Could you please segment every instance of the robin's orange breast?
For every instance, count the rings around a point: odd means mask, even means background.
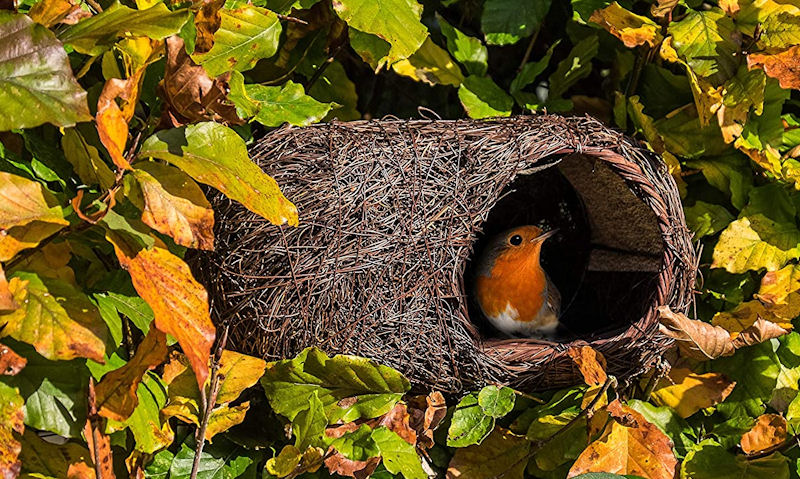
[[[491,320],[502,318],[511,319],[522,322],[532,322],[538,318],[546,300],[546,277],[538,262],[538,257],[535,262],[531,261],[509,260],[501,257],[496,260],[490,276],[479,276],[476,281],[476,293],[478,301],[484,314]]]

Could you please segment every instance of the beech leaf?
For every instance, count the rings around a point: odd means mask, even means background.
[[[702,77],[712,77],[720,82],[735,75],[738,62],[737,58],[734,54],[739,51],[739,41],[735,33],[735,27],[733,21],[717,8],[705,11],[698,11],[690,9],[680,21],[670,23],[668,31],[672,36],[672,45],[679,56],[684,58],[693,72]]]
[[[141,158],[153,157],[168,161],[188,174],[197,181],[218,189],[231,198],[275,224],[283,224],[298,225],[297,208],[284,197],[275,181],[250,160],[243,140],[231,129],[217,123],[205,122],[185,127],[163,130],[145,140],[138,155]]]
[[[424,479],[428,477],[427,473],[423,469],[420,457],[417,453],[414,445],[408,443],[396,433],[387,427],[381,426],[372,431],[371,437],[380,453],[385,469],[393,474],[401,474],[406,479]]]
[[[0,477],[14,478],[19,474],[22,464],[18,457],[21,450],[21,443],[15,438],[13,433],[22,434],[24,430],[24,401],[17,389],[0,382]],[[0,344],[0,348],[5,347]]]
[[[12,376],[16,375],[24,368],[27,363],[26,359],[18,354],[6,345],[0,343],[0,375]]]
[[[787,422],[785,418],[778,414],[763,414],[757,418],[756,424],[747,432],[742,436],[740,444],[743,452],[746,454],[755,454],[763,451],[784,441],[787,437]]]
[[[18,308],[19,304],[14,300],[13,293],[10,291],[8,282],[1,264],[0,266],[0,313],[5,312],[12,311]],[[0,368],[1,371],[4,368]]]
[[[428,36],[427,28],[420,22],[423,7],[415,0],[337,0],[333,5],[335,13],[351,27],[361,32],[376,35],[390,44],[391,48],[389,53],[390,61],[409,57],[418,50]]]
[[[229,99],[235,103],[239,115],[245,118],[253,117],[252,119],[266,126],[279,126],[285,123],[300,126],[306,126],[319,121],[324,118],[335,104],[319,102],[312,97],[306,94],[302,85],[289,81],[280,86],[266,86],[255,84],[244,84],[243,76],[235,71],[231,77]]]
[[[728,272],[736,274],[764,268],[768,271],[775,271],[782,267],[790,260],[800,257],[800,250],[798,246],[800,242],[800,232],[795,224],[789,223],[778,223],[761,214],[754,214],[739,219],[729,224],[727,228],[723,231],[713,252],[712,268],[725,268]]]
[[[498,387],[493,385],[489,385],[481,389],[478,395],[478,403],[485,414],[494,418],[501,418],[510,413],[514,406],[515,402],[515,393],[511,388],[505,387]]]
[[[494,429],[491,433],[481,444],[457,449],[448,466],[446,475],[446,479],[484,479],[493,477],[500,472],[504,472],[503,477],[507,479],[522,479],[526,464],[525,458],[529,451],[531,443],[522,436],[516,435],[500,427]]]
[[[661,307],[659,310],[660,332],[674,339],[682,353],[688,357],[703,360],[713,359],[722,356],[727,356],[733,354],[735,350],[729,333],[725,329],[702,321],[690,319],[684,315],[670,311],[668,307]]]
[[[800,54],[800,46],[796,45],[777,53],[772,54],[764,53],[752,53],[747,56],[747,66],[751,69],[758,68],[763,69],[767,76],[778,80],[781,88],[788,89],[800,89],[800,60],[797,59]]]
[[[729,380],[724,374],[712,372],[701,374],[693,372],[689,369],[683,368],[673,368],[667,377],[661,379],[652,393],[651,397],[654,404],[672,408],[681,418],[686,418],[701,410],[715,405],[725,400],[734,389],[736,382]]]
[[[573,346],[568,349],[567,353],[580,370],[586,384],[590,386],[595,386],[603,384],[607,380],[606,367],[606,361],[602,354],[598,352],[589,346]]]
[[[50,223],[63,226],[68,224],[53,195],[39,183],[16,175],[0,171],[0,231],[9,229],[16,226],[24,226],[35,221]]]
[[[626,47],[631,48],[645,44],[654,47],[661,41],[660,26],[646,17],[632,13],[615,2],[605,8],[597,10],[590,16],[589,21],[598,24],[622,41]]]

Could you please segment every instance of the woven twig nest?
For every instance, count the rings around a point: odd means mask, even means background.
[[[329,352],[362,355],[401,370],[418,389],[436,388],[453,394],[494,382],[531,390],[579,383],[578,372],[565,352],[571,344],[589,344],[606,356],[610,373],[627,378],[654,363],[670,342],[658,333],[657,307],[667,305],[675,311],[685,311],[691,301],[696,259],[674,181],[661,161],[629,139],[590,118],[568,118],[550,115],[490,121],[379,121],[323,124],[306,128],[281,128],[258,140],[250,152],[255,161],[274,178],[300,211],[300,227],[276,227],[222,196],[215,198],[217,251],[194,258],[194,270],[209,288],[215,320],[230,323],[230,345],[269,360],[291,357],[312,344]],[[486,233],[538,221],[560,228],[561,238],[551,242],[548,270],[559,284],[579,338],[563,343],[501,338],[479,316],[469,300],[470,259]]]

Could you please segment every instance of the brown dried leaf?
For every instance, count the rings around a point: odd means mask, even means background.
[[[371,457],[365,461],[351,460],[347,458],[339,452],[333,449],[326,456],[324,463],[330,473],[336,474],[357,479],[366,479],[371,476],[381,461],[381,456]]]
[[[747,432],[742,436],[740,444],[743,452],[748,455],[759,453],[784,441],[787,437],[787,422],[785,418],[778,414],[764,414],[759,416],[755,425]]]
[[[410,417],[406,405],[402,403],[398,403],[388,412],[375,420],[366,422],[374,429],[383,425],[393,431],[404,440],[408,443],[413,445],[417,443],[417,433],[410,427],[409,423]]]
[[[194,53],[199,54],[206,53],[213,47],[214,41],[214,34],[219,28],[221,24],[221,15],[219,11],[226,2],[223,0],[203,0],[200,8],[195,15],[196,40]]]
[[[659,308],[660,332],[665,335],[676,340],[678,347],[685,356],[701,360],[713,359],[733,354],[735,349],[729,333],[725,329],[697,320],[693,320],[680,313],[674,313],[666,306]]]
[[[780,327],[787,330],[791,330],[793,326],[790,319],[781,318],[771,311],[762,303],[754,300],[745,302],[738,305],[731,311],[716,313],[712,319],[711,324],[726,329],[734,339],[738,337],[741,332],[752,328],[758,319],[762,319],[774,323]]]
[[[781,52],[773,54],[759,53],[753,53],[747,56],[747,65],[749,69],[760,68],[770,77],[778,80],[781,87],[785,89],[800,89],[800,45],[795,45]]]
[[[679,0],[657,0],[657,4],[651,5],[651,13],[654,17],[658,18],[662,18],[672,13],[672,12],[679,2]]]
[[[68,466],[66,479],[95,479],[96,475],[94,467],[85,462],[81,461],[73,463]]]
[[[734,16],[738,13],[740,9],[739,0],[719,0],[718,4],[721,9],[729,16]]]
[[[568,354],[573,361],[578,367],[583,377],[586,384],[590,386],[596,386],[602,384],[607,380],[606,367],[606,361],[602,354],[596,351],[588,345],[582,346],[573,346],[568,349]]]
[[[173,36],[166,39],[166,54],[167,60],[164,78],[160,84],[164,99],[168,105],[172,126],[180,126],[184,124],[208,120],[230,124],[241,124],[245,122],[239,118],[232,102],[227,101],[228,82],[231,72],[225,73],[214,79],[210,78],[203,67],[193,62],[190,56],[186,53],[183,40],[177,36]]]
[[[584,450],[572,466],[567,477],[571,478],[588,472],[606,472],[624,475],[629,474],[655,479],[675,479],[678,462],[674,455],[672,441],[656,426],[649,422],[639,413],[615,400],[606,407],[614,420],[609,422],[603,435]]]
[[[410,420],[410,426],[417,432],[417,447],[423,450],[429,449],[434,446],[433,434],[446,415],[447,411],[446,403],[443,395],[439,391],[434,391],[426,396],[417,396],[411,397],[408,401]]]
[[[673,368],[667,377],[661,379],[652,393],[652,398],[655,404],[672,408],[681,418],[687,418],[702,409],[713,406],[725,400],[735,387],[736,383],[720,373],[712,373],[699,374],[685,368]]]
[[[6,345],[0,343],[0,374],[11,376],[18,374],[23,369],[27,363],[27,359],[19,355]]]
[[[156,328],[151,328],[137,349],[135,355],[123,366],[106,374],[95,388],[98,413],[102,416],[118,421],[124,421],[131,415],[138,404],[138,398],[136,392],[145,372],[156,367],[165,361],[167,357],[166,335]]]
[[[90,12],[82,9],[80,5],[73,0],[41,0],[31,7],[29,14],[32,20],[49,28],[59,23],[68,24],[74,24],[83,19],[91,16]]]
[[[738,336],[731,342],[736,349],[743,347],[759,344],[770,339],[779,337],[789,333],[790,331],[785,329],[778,324],[759,318],[751,326],[740,332]]]
[[[164,248],[156,247],[133,252],[125,245],[125,240],[113,231],[109,230],[106,237],[114,246],[119,262],[130,274],[135,289],[153,310],[155,326],[160,330],[175,337],[192,365],[199,387],[203,388],[209,373],[208,361],[215,336],[215,329],[210,317],[207,292],[194,278],[187,264]]]

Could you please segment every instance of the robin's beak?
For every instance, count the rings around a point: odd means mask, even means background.
[[[535,238],[532,239],[531,242],[542,242],[553,235],[558,232],[557,228],[548,231],[541,234]]]

